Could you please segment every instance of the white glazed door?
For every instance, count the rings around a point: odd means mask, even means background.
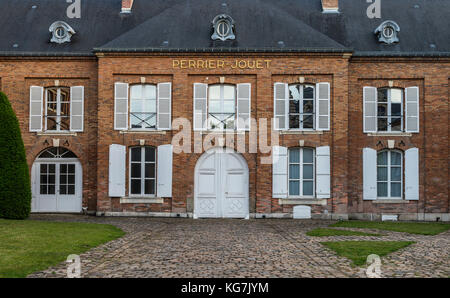
[[[58,166],[58,187],[57,191],[58,209],[59,212],[79,212],[81,205],[81,198],[80,179],[81,175],[79,174],[80,170],[77,163],[60,163]]]

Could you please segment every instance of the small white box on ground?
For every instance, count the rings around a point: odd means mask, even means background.
[[[383,214],[382,215],[382,221],[398,221],[398,215],[394,215],[390,214],[391,215]]]
[[[293,209],[293,218],[296,219],[311,219],[311,207],[309,206],[295,206]]]

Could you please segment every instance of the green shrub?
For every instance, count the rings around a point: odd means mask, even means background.
[[[0,91],[0,217],[14,219],[24,219],[29,216],[31,207],[31,187],[29,174],[29,170],[26,159],[25,150],[18,121],[6,95]]]

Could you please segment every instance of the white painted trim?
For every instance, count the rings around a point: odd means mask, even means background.
[[[120,198],[120,204],[129,203],[142,203],[160,204],[164,203],[164,199],[163,198],[153,197],[147,197],[143,198],[135,197],[124,197]]]
[[[280,205],[320,205],[324,206],[327,205],[327,199],[293,199],[287,198],[289,199],[279,199],[279,201],[278,201]]]

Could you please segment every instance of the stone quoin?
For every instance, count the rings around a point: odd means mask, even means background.
[[[432,0],[417,4],[411,0],[383,1],[381,19],[369,19],[366,13],[369,2],[347,0],[265,0],[256,2],[231,0],[154,1],[90,0],[81,1],[81,18],[66,17],[67,2],[54,0],[30,5],[28,1],[0,2],[0,12],[21,22],[6,22],[0,31],[0,90],[7,95],[19,120],[32,180],[32,212],[62,212],[117,216],[153,216],[207,218],[308,218],[381,220],[386,217],[407,220],[450,221],[450,152],[449,148],[450,44],[447,30],[432,31],[436,28],[450,28],[450,19],[443,16],[450,8],[450,3]]]

